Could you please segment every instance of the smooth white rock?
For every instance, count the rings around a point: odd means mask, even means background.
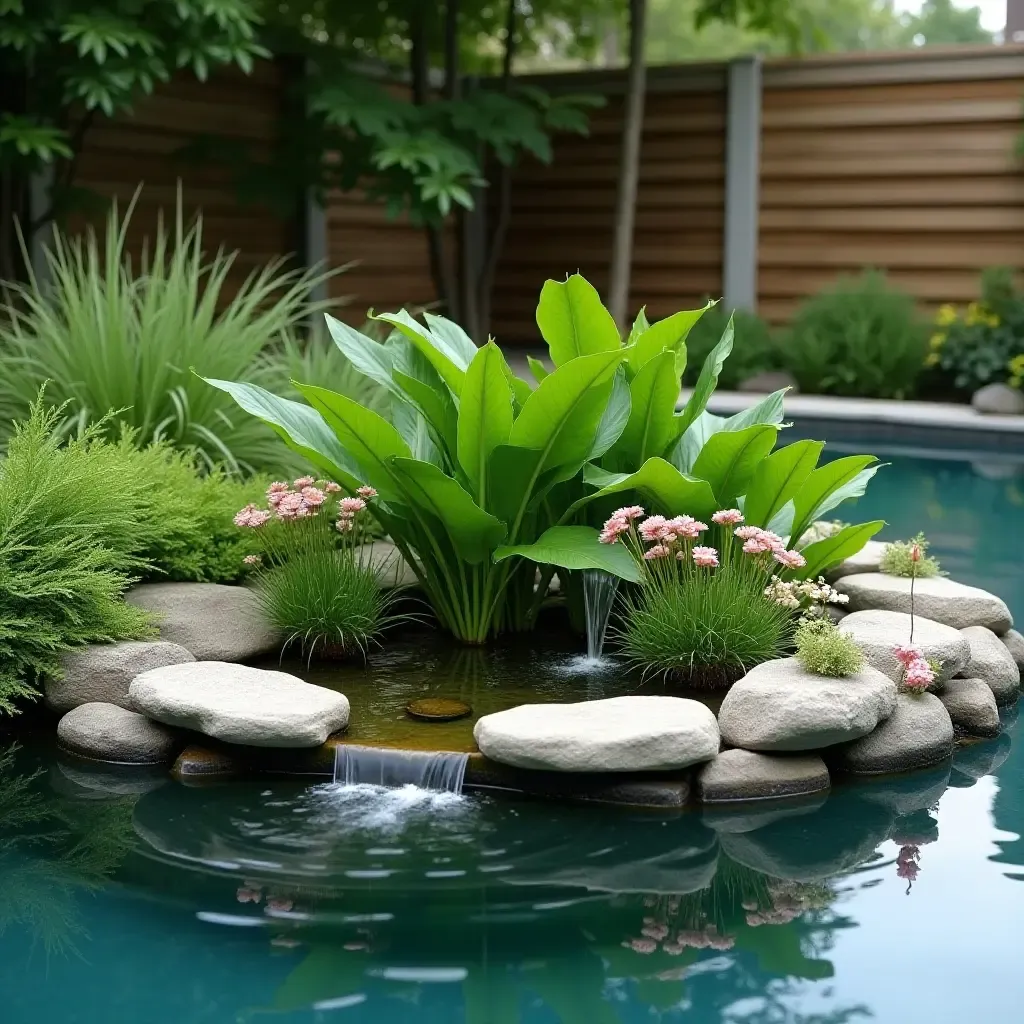
[[[77,755],[96,760],[118,763],[151,764],[171,761],[184,742],[176,731],[154,722],[142,715],[111,703],[92,702],[80,705],[65,714],[59,721],[57,733],[59,746]]]
[[[724,751],[700,769],[697,780],[699,798],[703,804],[736,801],[744,801],[807,795],[827,790],[830,786],[830,777],[825,764],[818,755],[774,755],[733,748]]]
[[[971,404],[974,409],[983,414],[1006,415],[1017,415],[1024,414],[1024,394],[1018,389],[1003,383],[993,383],[983,386],[974,392],[971,399]]]
[[[729,690],[718,713],[722,739],[729,745],[751,750],[770,751],[816,750],[866,735],[893,712],[896,700],[896,684],[877,669],[866,666],[853,675],[843,678],[825,677],[806,671],[795,657],[766,662],[752,669]]]
[[[1000,730],[1000,722],[997,704],[992,690],[983,679],[951,679],[938,696],[946,708],[954,725],[959,726],[974,735],[985,736],[997,736]]]
[[[960,674],[967,678],[976,678],[984,680],[992,690],[997,704],[1004,705],[1014,702],[1018,697],[1020,689],[1020,671],[1012,655],[1005,644],[990,630],[979,626],[964,628],[961,633],[968,642],[970,650],[970,660]]]
[[[698,701],[668,696],[624,696],[569,704],[526,704],[480,718],[473,734],[481,753],[494,761],[520,768],[570,772],[649,771],[680,769],[712,758],[720,751],[719,727],[711,710]]]
[[[229,743],[262,747],[303,748],[317,746],[349,723],[349,701],[343,694],[302,681],[290,674],[221,662],[202,661],[154,669],[134,678],[128,694],[136,707],[153,720],[193,730]]]
[[[1000,638],[1013,658],[1019,669],[1024,667],[1024,636],[1018,631],[1011,629],[1004,634]]]
[[[849,633],[863,653],[868,664],[884,673],[898,683],[902,680],[903,666],[892,652],[896,644],[908,644],[911,633],[911,616],[905,613],[881,610],[867,610],[850,613],[842,621],[842,631]],[[920,649],[925,659],[937,661],[941,667],[937,682],[944,682],[961,672],[970,661],[970,645],[961,631],[915,614],[913,621],[913,645]]]
[[[955,582],[945,577],[931,577],[914,580],[914,614],[959,629],[980,624],[1001,635],[1012,627],[1013,619],[1005,603],[998,597],[982,589]],[[849,597],[848,611],[879,609],[909,613],[911,609],[910,592],[912,579],[879,573],[862,573],[839,578],[834,586]]]
[[[829,575],[836,578],[851,575],[870,572],[879,572],[881,559],[889,544],[869,539],[861,550],[830,570]]]

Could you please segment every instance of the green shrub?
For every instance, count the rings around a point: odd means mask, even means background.
[[[791,610],[765,598],[763,579],[727,565],[711,574],[690,574],[662,587],[646,586],[624,597],[622,621],[613,631],[614,642],[629,661],[649,672],[660,673],[678,684],[703,688],[725,688],[755,665],[781,656],[791,641],[793,623]]]
[[[843,631],[828,617],[806,619],[797,626],[794,637],[797,658],[807,671],[820,675],[832,677],[847,677],[859,671],[864,665],[863,654],[849,634]]]
[[[834,287],[803,302],[782,342],[783,362],[804,392],[875,398],[906,398],[913,394],[927,352],[927,326],[919,315],[912,297],[888,284],[883,274],[868,270],[858,277],[842,277]]]
[[[6,458],[0,464],[0,711],[13,712],[15,698],[36,696],[35,683],[42,674],[60,675],[60,653],[76,645],[147,637],[154,632],[145,613],[122,602],[122,593],[143,569],[138,553],[151,527],[144,522],[146,481],[125,471],[120,449],[101,440],[102,424],[87,429],[84,434],[62,446],[58,428],[64,410],[45,411],[40,402],[31,408],[28,420],[14,430]]]
[[[278,378],[260,354],[326,304],[309,301],[310,290],[324,275],[285,269],[280,260],[248,275],[230,299],[238,253],[203,254],[202,220],[185,227],[180,200],[173,229],[158,228],[139,267],[133,267],[126,246],[133,207],[121,218],[115,206],[108,219],[104,236],[68,237],[58,231],[44,255],[51,284],[43,285],[32,276],[26,286],[11,286],[0,314],[0,433],[26,414],[47,380],[47,399],[64,408],[57,426],[67,437],[102,419],[105,436],[116,438],[125,424],[141,447],[164,439],[177,447],[194,449],[203,466],[225,465],[231,472],[289,469],[298,463],[266,426],[239,412],[227,396],[207,386],[191,369],[210,377]]]
[[[880,571],[890,575],[905,577],[915,576],[921,578],[943,575],[940,564],[936,558],[927,554],[930,545],[923,533],[920,533],[909,541],[896,541],[887,544],[880,561]],[[919,556],[916,563],[913,557],[915,547]]]
[[[731,314],[734,325],[734,339],[732,351],[719,376],[719,387],[733,391],[744,380],[753,375],[768,370],[783,369],[782,354],[767,322],[755,314],[742,310],[736,310]],[[683,385],[693,386],[707,357],[720,340],[730,319],[730,313],[719,303],[706,311],[690,332],[686,340],[687,364],[683,377]]]
[[[941,306],[937,313],[926,364],[945,376],[955,389],[967,395],[987,384],[1007,382],[1016,387],[1024,385],[1024,295],[1017,288],[1011,270],[996,267],[987,269],[982,277],[981,301],[968,304],[962,311],[951,305]]]

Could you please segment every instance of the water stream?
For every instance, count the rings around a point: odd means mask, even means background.
[[[365,747],[351,744],[341,744],[336,748],[334,778],[335,783],[347,785],[372,785],[395,788],[412,785],[422,789],[456,794],[461,794],[468,757],[466,753],[395,750]]]
[[[587,641],[587,656],[589,662],[598,662],[602,656],[608,624],[619,582],[617,577],[599,570],[583,570],[583,580]]]

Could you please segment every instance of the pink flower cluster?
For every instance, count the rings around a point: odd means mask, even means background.
[[[274,509],[278,519],[285,521],[308,518],[314,516],[327,499],[328,493],[336,493],[340,488],[337,484],[325,483],[320,487],[316,486],[316,481],[311,476],[305,476],[296,479],[290,487],[286,482],[275,481],[267,489],[267,500],[270,507]]]
[[[915,843],[901,846],[897,856],[897,877],[908,881],[908,893],[913,882],[917,880],[920,870],[920,849]]]
[[[679,930],[673,937],[668,923],[646,916],[640,936],[622,942],[623,946],[641,954],[652,954],[660,947],[666,953],[673,956],[681,955],[687,948],[700,949],[710,948],[723,951],[731,949],[735,944],[734,937],[720,934],[714,924],[709,924],[699,930]]]
[[[896,645],[892,652],[904,667],[903,683],[907,689],[919,693],[924,691],[934,682],[935,674],[933,670],[918,648],[911,645]]]
[[[785,568],[797,569],[806,566],[806,558],[796,550],[787,550],[784,539],[775,533],[755,526],[740,526],[735,531],[735,536],[744,542],[742,551],[750,555],[771,554],[774,560]]]

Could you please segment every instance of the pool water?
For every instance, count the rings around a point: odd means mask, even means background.
[[[1024,749],[1012,709],[999,739],[964,748],[942,770],[837,787],[826,799],[795,805],[662,815],[444,794],[261,781],[185,787],[156,774],[125,774],[59,761],[42,739],[0,755],[0,1020],[6,1024],[232,1024],[264,1021],[371,1024],[844,1024],[865,1019],[888,1024],[1020,1020],[1024,996],[1019,946],[1024,918]],[[890,538],[925,529],[945,567],[957,578],[989,587],[1024,616],[1024,566],[1017,539],[1024,530],[1024,483],[965,462],[939,462],[900,456],[846,518],[890,518]]]

